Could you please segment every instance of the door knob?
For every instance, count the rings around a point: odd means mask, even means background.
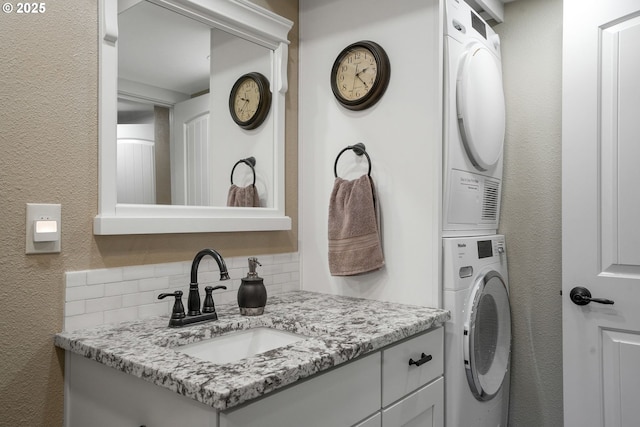
[[[570,292],[570,297],[571,301],[578,305],[586,305],[593,302],[604,304],[614,304],[614,301],[608,299],[598,298],[592,298],[590,291],[586,288],[582,287],[574,287]]]

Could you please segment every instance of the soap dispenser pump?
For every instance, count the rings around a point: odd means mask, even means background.
[[[238,290],[237,299],[241,315],[252,316],[262,315],[267,301],[267,293],[263,279],[257,275],[256,269],[258,265],[261,265],[256,257],[248,257],[249,271],[246,277],[241,279],[241,284]]]

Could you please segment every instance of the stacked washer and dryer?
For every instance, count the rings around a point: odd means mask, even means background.
[[[443,216],[443,307],[451,312],[452,319],[445,325],[445,418],[447,427],[506,427],[508,418],[509,390],[509,369],[511,346],[511,326],[505,238],[497,233],[500,213],[505,125],[505,105],[502,81],[500,45],[499,37],[476,12],[462,0],[446,0],[444,29],[445,61]]]

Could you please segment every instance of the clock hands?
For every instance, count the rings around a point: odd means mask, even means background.
[[[368,91],[368,86],[366,82],[360,77],[360,74],[366,71],[368,69],[366,68],[362,70],[361,71],[356,73],[355,75],[363,84],[366,90],[367,89]]]
[[[244,117],[246,113],[246,109],[250,102],[250,100],[247,95],[247,93],[245,93],[245,95],[240,97],[239,100],[243,102],[239,109],[237,110],[239,116]]]
[[[358,70],[359,64],[356,64],[356,67],[353,81],[352,88],[352,92],[355,91],[356,87],[356,78],[359,78],[359,74]]]
[[[359,71],[357,71],[357,67],[356,65],[356,70],[355,77],[359,79],[362,83],[367,91],[369,90],[369,85],[359,76],[362,74],[367,72],[371,67],[366,67]],[[354,90],[355,88],[355,80],[354,82]]]

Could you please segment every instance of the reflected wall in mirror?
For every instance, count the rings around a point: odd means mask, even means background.
[[[251,131],[244,131],[235,124],[228,113],[228,94],[236,79],[243,74],[256,71],[268,76],[272,76],[271,49],[226,32],[148,1],[120,0],[118,12],[118,66],[117,203],[190,205],[197,206],[225,206],[230,185],[229,175],[232,167],[240,158],[255,157],[256,189],[259,196],[259,207],[274,207],[273,190],[275,183],[273,164],[274,147],[273,116],[269,116],[261,126]],[[253,171],[242,168],[235,175],[235,182],[239,187],[253,183]]]
[[[284,213],[284,102],[287,89],[288,33],[293,23],[247,0],[120,0],[99,0],[100,12],[99,207],[94,223],[94,234],[137,234],[229,231],[289,230],[292,222]],[[258,72],[268,77],[272,95],[271,108],[264,123],[256,129],[246,130],[239,127],[230,116],[228,108],[230,90],[240,76],[250,72]],[[233,167],[240,159],[255,157],[255,171],[260,209],[226,206]],[[253,173],[249,167],[237,167],[232,180],[238,187],[253,183]]]

